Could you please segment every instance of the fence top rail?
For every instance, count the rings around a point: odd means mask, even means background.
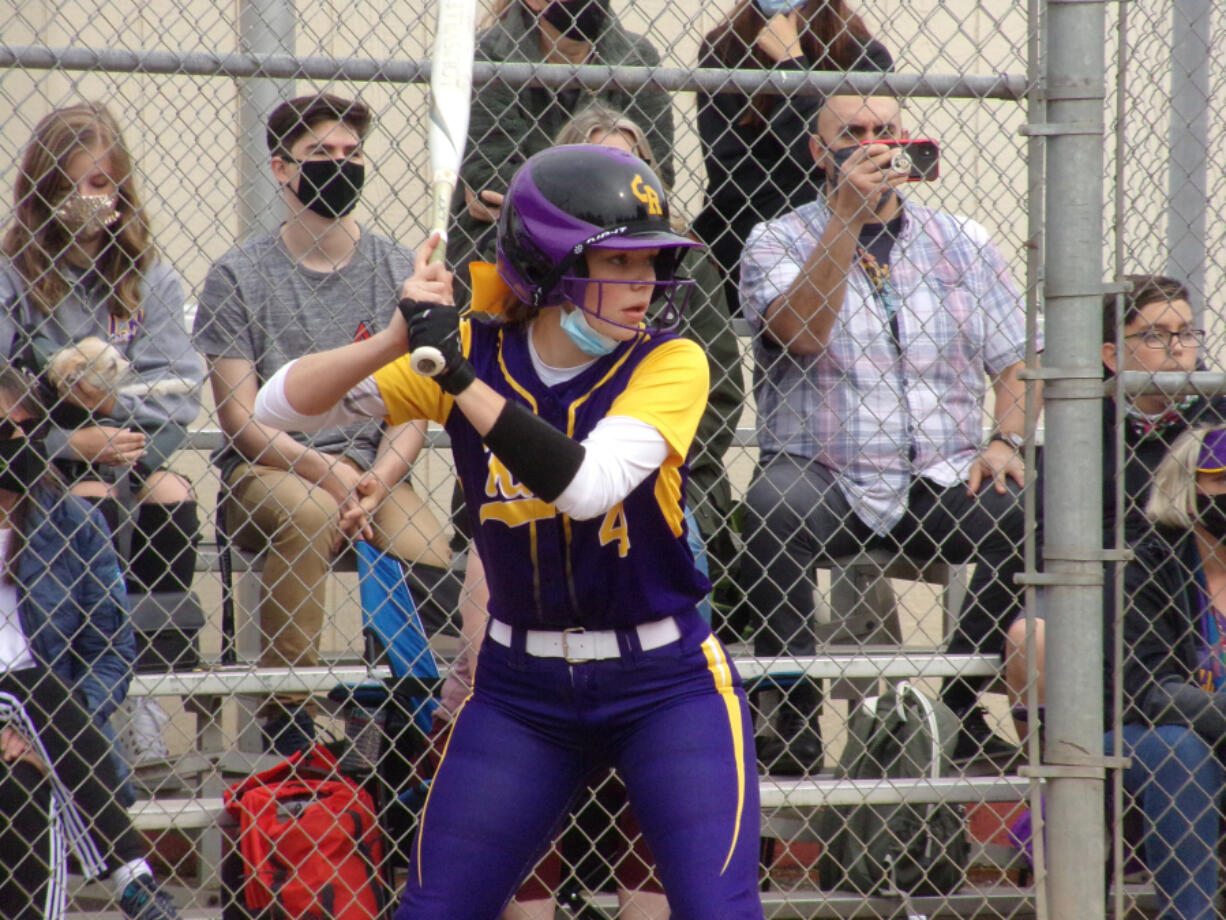
[[[223,446],[225,437],[218,427],[205,427],[189,429],[180,449],[210,452]],[[449,434],[446,430],[431,425],[427,432],[424,445],[426,449],[439,450],[450,448]],[[737,427],[734,437],[734,443],[740,447],[757,447],[756,428],[746,425]]]
[[[967,98],[1018,101],[1024,99],[1029,86],[1024,75],[1000,73],[984,75],[779,71],[543,64],[524,62],[475,62],[473,70],[473,86],[496,82],[509,86],[600,89],[611,84],[628,91],[651,88],[675,92],[715,92],[733,89],[748,94],[762,91],[806,95],[825,95],[842,92],[937,98]],[[0,67],[33,70],[93,71],[166,75],[423,84],[430,81],[431,63],[426,61],[190,51],[105,49],[0,44]]]

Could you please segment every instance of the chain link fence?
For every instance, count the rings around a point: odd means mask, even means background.
[[[537,0],[482,4],[470,136],[447,254],[466,302],[470,258],[493,259],[493,217],[512,173],[593,102],[610,110],[582,140],[622,143],[652,161],[668,187],[673,220],[710,246],[683,267],[699,283],[682,331],[702,344],[712,368],[711,400],[691,460],[689,532],[714,585],[707,611],[751,697],[762,804],[761,878],[767,916],[1044,916],[1084,881],[1060,854],[1101,845],[1115,915],[1212,916],[1216,902],[1222,649],[1212,500],[1226,455],[1213,436],[1186,436],[1166,469],[1164,530],[1144,513],[1159,462],[1186,429],[1226,424],[1216,292],[1224,265],[1208,217],[1223,204],[1223,72],[1211,55],[1224,24],[1211,4],[1138,2],[1081,15],[1109,15],[1101,113],[1061,116],[1060,18],[1040,3],[908,0],[847,10],[814,2],[767,18],[753,5],[617,3],[598,42],[543,43]],[[0,782],[6,816],[38,812],[0,830],[33,854],[0,890],[38,917],[63,887],[71,911],[109,908],[112,888],[38,830],[59,816],[44,795],[73,797],[98,828],[116,828],[110,859],[140,850],[177,904],[206,916],[256,913],[225,791],[313,738],[337,740],[335,774],[369,795],[383,850],[377,876],[399,893],[419,813],[465,683],[465,648],[485,627],[444,431],[360,432],[290,442],[250,421],[256,390],[285,360],[382,329],[426,235],[428,76],[434,9],[381,3],[95,4],[24,0],[0,12],[0,186],[6,198],[0,336],[9,360],[38,375],[57,484],[30,494],[50,510],[64,488],[86,496],[95,514],[33,513],[15,524],[29,548],[7,558],[15,585],[1,637],[5,751],[22,752]],[[668,916],[660,879],[618,777],[598,774],[504,916]],[[939,175],[874,200],[886,217],[905,199],[907,220],[883,231],[824,187],[828,171],[864,169],[836,151],[902,131],[939,143]],[[291,191],[301,160],[353,157],[361,141],[360,244],[304,235]],[[364,103],[371,127],[318,139],[291,118],[270,151],[267,118],[283,101],[320,92]],[[49,741],[39,700],[13,676],[48,667],[77,690],[70,720],[81,737]],[[1064,409],[1099,392],[1102,428],[1080,424],[1103,461],[1044,436],[1069,430]],[[339,527],[361,482],[375,545],[392,555],[360,560]],[[1063,144],[1103,141],[1104,164],[1063,187]],[[1105,626],[1103,675],[1067,656],[1099,641],[1097,627],[1070,640],[1068,609]],[[1106,802],[1106,816],[1079,826],[1062,805],[1065,789]],[[1074,702],[1103,695],[1108,742],[1074,718]],[[0,375],[9,421],[32,433],[35,413]],[[1042,507],[1066,512],[1104,481],[1090,528]],[[814,319],[832,299],[824,258],[846,279],[830,325]],[[1093,186],[1102,221],[1076,224],[1078,195]],[[1096,270],[1089,284],[1070,283],[1064,264],[1077,259]],[[392,618],[399,641],[370,627],[370,616]],[[1066,606],[1075,591],[1094,592],[1094,608]],[[1051,384],[1046,426],[1035,381]],[[386,490],[362,477],[372,466],[389,477]],[[74,745],[92,764],[61,767]],[[134,846],[117,804],[144,838]]]

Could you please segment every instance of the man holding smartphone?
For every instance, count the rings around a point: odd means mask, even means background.
[[[741,305],[755,332],[755,393],[759,415],[760,466],[746,498],[744,576],[750,607],[765,618],[754,644],[757,656],[808,656],[814,653],[811,569],[815,559],[853,554],[863,548],[884,548],[916,558],[976,563],[974,577],[949,652],[1001,651],[1004,632],[1021,605],[1013,575],[1022,570],[1024,390],[1019,377],[1026,349],[1024,305],[1000,253],[978,223],[911,203],[899,192],[906,182],[935,176],[935,144],[908,144],[897,99],[843,95],[829,98],[819,113],[809,147],[826,183],[819,198],[752,230],[742,260]],[[804,680],[788,691],[772,745],[760,745],[759,757],[770,772],[801,774],[820,768],[819,690]],[[945,700],[963,719],[958,756],[1006,756],[1016,751],[991,732],[969,683],[954,680],[945,688]],[[985,377],[990,377],[994,396],[994,429],[984,440]]]

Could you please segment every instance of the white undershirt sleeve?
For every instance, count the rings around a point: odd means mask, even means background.
[[[554,503],[558,509],[576,519],[589,519],[604,513],[623,499],[668,459],[669,446],[657,429],[644,421],[628,416],[611,416],[601,420],[584,441],[585,457],[574,477]],[[281,430],[308,432],[386,416],[386,406],[373,377],[367,377],[347,393],[343,400],[325,413],[307,416],[293,408],[285,393],[285,381],[291,362],[277,371],[259,390],[254,410],[254,420]]]
[[[554,503],[558,509],[576,519],[589,519],[604,513],[621,501],[667,459],[670,449],[665,439],[655,427],[639,419],[627,416],[610,416],[601,420],[582,443],[586,451],[584,459],[574,477]]]
[[[342,400],[326,412],[316,415],[306,415],[293,408],[286,395],[285,382],[289,369],[295,362],[291,361],[279,369],[259,390],[254,407],[253,417],[258,422],[283,431],[310,432],[386,416],[387,408],[373,376],[368,376],[347,393]]]

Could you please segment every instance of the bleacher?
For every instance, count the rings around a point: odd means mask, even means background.
[[[138,675],[129,694],[177,702],[196,719],[193,747],[173,764],[178,788],[174,793],[140,801],[131,810],[136,825],[158,848],[167,837],[186,843],[195,858],[183,862],[195,871],[174,873],[179,899],[203,911],[188,910],[186,916],[216,917],[222,836],[217,824],[223,813],[221,792],[236,777],[276,762],[254,743],[254,706],[261,695],[279,691],[310,692],[322,698],[339,682],[386,676],[386,671],[345,657],[316,668],[261,668],[254,666],[251,621],[260,558],[236,552],[236,584],[239,664],[208,663],[195,671]],[[974,916],[988,908],[1001,916],[1026,916],[1033,908],[1031,889],[1015,885],[1016,854],[1000,845],[1000,819],[1026,797],[1031,781],[1022,775],[989,774],[933,780],[839,781],[826,774],[802,779],[759,777],[764,839],[780,841],[773,858],[776,866],[804,861],[812,853],[814,817],[823,806],[868,803],[961,801],[997,826],[987,840],[976,840],[967,887],[952,897],[915,900],[913,906],[926,915]],[[740,673],[748,685],[772,675],[803,673],[830,683],[835,696],[855,695],[875,681],[905,679],[927,680],[961,676],[995,677],[1000,663],[990,656],[944,654],[935,646],[835,646],[810,659],[761,660],[744,647],[731,649]],[[964,589],[961,572],[942,566],[917,567],[873,552],[828,563],[858,574],[835,584],[831,594],[832,619],[870,616],[884,622],[894,615],[892,590],[878,591],[885,578],[933,581],[943,591],[946,616],[958,607]],[[771,882],[763,897],[771,917],[831,917],[882,916],[887,905],[846,893],[819,890],[802,865],[794,884]],[[183,449],[205,453],[220,444],[220,431],[204,428],[192,431]],[[201,547],[198,579],[217,577],[219,559],[215,542]],[[223,711],[229,703],[252,725],[245,733],[241,724],[233,743],[222,729]],[[446,433],[432,430],[427,441],[430,451],[447,447]],[[593,894],[591,906],[612,913],[614,900]],[[753,446],[753,429],[740,428],[737,443]],[[986,822],[970,820],[972,829]]]

